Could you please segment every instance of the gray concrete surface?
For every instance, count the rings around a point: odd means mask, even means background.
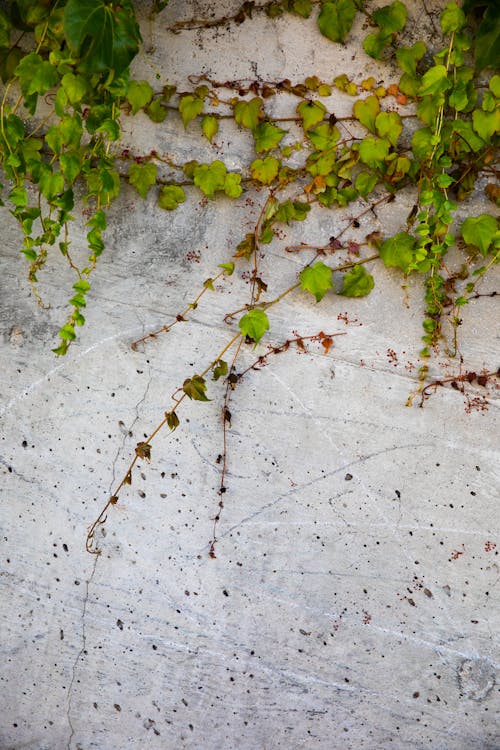
[[[346,332],[327,356],[289,352],[245,380],[234,394],[229,442],[229,473],[216,560],[207,557],[220,470],[215,460],[221,450],[220,399],[213,387],[209,404],[187,404],[181,429],[155,442],[152,461],[110,514],[99,560],[84,552],[86,530],[127,464],[136,442],[151,430],[183,378],[201,369],[228,337],[222,314],[244,302],[245,282],[237,277],[197,309],[192,322],[134,353],[129,342],[176,314],[251,226],[262,196],[246,194],[239,203],[201,201],[195,191],[175,214],[159,213],[153,197],[145,204],[127,188],[112,211],[107,248],[95,277],[85,330],[66,358],[57,361],[50,351],[63,316],[70,277],[49,263],[40,288],[53,307],[45,311],[36,308],[27,287],[17,231],[5,209],[2,214],[1,380],[2,416],[0,461],[2,504],[0,746],[3,750],[141,750],[145,748],[215,750],[436,748],[440,750],[493,750],[500,747],[498,684],[499,647],[498,402],[493,393],[488,411],[466,413],[461,395],[443,389],[422,409],[403,406],[414,385],[421,312],[418,284],[410,283],[407,307],[399,276],[377,268],[375,291],[363,301],[331,297],[319,306],[302,294],[272,311],[270,341],[280,343],[296,329],[305,335],[322,330]],[[171,35],[166,29],[174,19],[209,13],[212,3],[173,1],[154,29],[153,52],[137,64],[139,78],[155,67],[170,81],[181,82],[191,73],[207,72],[215,78],[249,77],[301,79],[313,72],[327,79],[342,71],[393,80],[391,69],[367,60],[354,41],[342,50],[320,37],[312,23],[290,18],[272,22],[261,15],[240,27]],[[211,149],[190,129],[185,137],[173,117],[157,128],[138,116],[123,141],[146,151],[154,146],[184,159],[198,151],[212,159],[222,152],[230,168],[237,169],[248,146],[243,136],[221,134]],[[460,333],[466,365],[476,369],[498,364],[494,299],[470,304]],[[325,210],[271,246],[264,267],[292,283],[300,261],[283,253],[285,241],[325,241],[336,229],[337,216]],[[397,226],[412,197],[400,194],[398,202],[362,223],[361,232]],[[433,34],[419,3],[414,32]],[[336,112],[352,105],[336,93],[329,104]],[[218,3],[221,13],[239,3]]]

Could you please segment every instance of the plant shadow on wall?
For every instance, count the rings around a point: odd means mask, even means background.
[[[365,52],[373,58],[397,63],[399,80],[382,85],[372,77],[355,82],[345,73],[328,82],[312,74],[303,81],[216,81],[202,75],[191,78],[192,88],[186,91],[154,74],[152,82],[131,79],[129,66],[141,49],[142,39],[130,0],[115,5],[101,0],[54,2],[18,0],[0,5],[0,74],[5,85],[0,107],[0,151],[5,182],[4,197],[22,232],[22,246],[35,299],[43,305],[37,282],[49,255],[55,255],[74,272],[67,319],[60,329],[55,355],[65,355],[85,321],[84,312],[91,295],[91,280],[103,251],[108,206],[119,197],[121,181],[127,180],[144,200],[155,190],[159,210],[173,211],[195,190],[208,200],[237,200],[249,190],[261,209],[251,231],[242,230],[230,256],[193,296],[193,301],[172,320],[133,344],[135,350],[188,319],[199,304],[237,271],[248,279],[249,294],[238,309],[227,311],[224,321],[233,327],[226,344],[195,375],[180,381],[171,404],[149,436],[137,445],[131,463],[87,535],[87,551],[100,553],[96,535],[141,461],[150,461],[153,440],[164,427],[173,432],[179,426],[185,399],[207,402],[212,382],[221,385],[223,449],[217,460],[220,470],[219,498],[209,553],[213,557],[226,489],[228,432],[234,391],[243,378],[290,349],[304,350],[315,345],[327,355],[339,332],[296,333],[292,318],[290,339],[267,347],[248,368],[239,368],[239,356],[245,347],[258,347],[270,328],[269,310],[299,293],[311,294],[318,303],[334,292],[344,298],[368,296],[375,285],[370,269],[376,264],[402,276],[419,278],[425,306],[420,367],[409,402],[423,403],[437,388],[448,386],[465,394],[467,409],[483,408],[499,374],[495,362],[480,372],[468,370],[460,353],[459,328],[469,300],[494,297],[497,292],[483,292],[482,282],[500,258],[498,163],[500,79],[498,71],[500,12],[496,5],[474,0],[445,6],[439,16],[440,49],[429,49],[423,40],[405,45],[406,6],[398,0],[383,7],[359,0],[245,2],[231,17],[179,20],[171,32],[251,21],[253,14],[315,16],[320,32],[335,43],[345,41],[359,12],[372,27],[362,44]],[[221,159],[177,163],[168,153],[133,153],[120,145],[123,119],[141,112],[160,128],[167,117],[199,135],[209,147],[229,123],[252,137],[253,153],[239,171],[229,171]],[[341,231],[319,244],[288,245],[284,250],[303,261],[298,274],[265,276],[261,271],[268,244],[280,242],[283,227],[307,221],[312,209],[341,212]],[[374,215],[403,189],[413,191],[414,205],[393,237],[375,231],[360,237],[361,218]],[[453,225],[456,207],[480,189],[486,193],[492,209]],[[87,251],[72,246],[70,228],[76,208],[87,217]],[[455,374],[443,376],[431,365],[442,355],[457,361]],[[272,104],[278,95],[292,104],[290,116],[272,116]],[[352,101],[348,115],[337,116],[331,105],[336,95]],[[160,23],[165,2],[152,3],[150,21]]]

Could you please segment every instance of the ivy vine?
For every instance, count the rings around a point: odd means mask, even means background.
[[[173,211],[186,200],[186,190],[197,189],[210,201],[222,196],[236,200],[249,188],[264,198],[254,229],[238,240],[233,253],[175,320],[133,343],[134,349],[184,321],[216,283],[247,263],[250,282],[250,298],[237,310],[226,313],[226,323],[238,322],[227,343],[199,373],[183,381],[158,426],[136,448],[131,464],[88,533],[87,549],[97,553],[95,533],[126,484],[131,484],[137,461],[150,461],[152,441],[165,425],[172,431],[180,425],[179,410],[185,398],[204,402],[210,398],[207,377],[224,382],[223,412],[224,438],[219,505],[210,549],[213,556],[225,489],[226,431],[231,422],[229,403],[233,390],[249,369],[258,368],[272,355],[317,341],[327,353],[336,334],[298,335],[260,356],[252,367],[238,373],[237,362],[242,346],[259,344],[272,326],[267,312],[288,295],[304,292],[319,302],[336,290],[345,297],[367,297],[375,285],[369,266],[378,262],[404,276],[421,276],[425,304],[418,392],[421,404],[440,385],[464,390],[468,383],[484,389],[498,374],[494,366],[480,374],[467,372],[461,360],[457,333],[466,304],[481,295],[478,284],[500,259],[498,156],[500,126],[499,11],[497,4],[473,0],[445,5],[439,18],[442,48],[430,50],[424,40],[405,46],[406,5],[398,0],[379,8],[361,0],[278,0],[243,3],[235,14],[211,20],[193,19],[177,22],[170,31],[248,21],[256,12],[275,17],[289,12],[305,19],[314,13],[320,32],[334,42],[344,43],[359,12],[367,18],[371,26],[362,49],[373,58],[393,59],[401,71],[397,82],[383,87],[371,77],[358,82],[343,74],[328,82],[311,75],[303,81],[215,81],[200,75],[187,92],[168,82],[158,90],[155,82],[131,79],[130,64],[140,51],[142,40],[132,1],[80,0],[15,0],[0,7],[0,75],[5,86],[0,106],[0,160],[5,182],[2,192],[22,234],[21,251],[28,261],[28,276],[36,299],[42,304],[37,282],[50,253],[58,253],[76,276],[69,297],[69,314],[60,329],[56,355],[65,355],[85,321],[84,312],[91,295],[92,277],[104,248],[108,209],[125,178],[144,200],[155,190],[159,209]],[[143,111],[159,127],[174,110],[186,129],[198,129],[200,137],[213,144],[223,120],[230,119],[252,136],[254,155],[242,171],[229,171],[223,161],[175,163],[157,151],[136,155],[120,146],[123,119]],[[297,277],[273,296],[267,294],[271,280],[262,278],[258,264],[267,244],[279,240],[280,225],[306,221],[313,205],[329,210],[351,207],[351,215],[342,230],[321,245],[300,244],[286,249],[305,258]],[[393,237],[374,232],[361,239],[354,233],[361,217],[393,199],[405,187],[414,187],[415,205]],[[480,188],[491,201],[492,212],[467,217],[458,228],[453,221],[457,206]],[[87,215],[87,261],[77,264],[70,228],[77,207]],[[459,360],[457,376],[428,382],[428,359],[441,351]],[[292,117],[273,117],[267,103],[280,92],[297,101]],[[323,102],[337,90],[352,97],[352,115],[339,117]],[[460,270],[449,271],[446,261],[451,247],[462,251]],[[153,21],[168,3],[155,0],[150,7]],[[301,138],[294,143],[287,137],[292,124],[301,128]],[[163,180],[160,167],[166,163],[175,178]]]

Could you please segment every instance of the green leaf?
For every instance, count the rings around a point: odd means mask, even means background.
[[[203,110],[203,100],[196,96],[190,94],[182,97],[179,102],[178,108],[182,118],[185,128],[187,128],[189,122],[196,118]]]
[[[375,123],[376,130],[379,136],[388,140],[393,147],[396,147],[397,141],[402,132],[403,128],[402,120],[400,116],[397,112],[386,112],[384,111],[377,115]]]
[[[387,267],[399,267],[407,274],[409,267],[413,262],[415,257],[415,252],[416,240],[411,236],[404,232],[400,232],[393,237],[386,240],[382,243],[379,249],[379,253],[382,260]]]
[[[99,73],[113,70],[116,77],[128,67],[138,51],[141,37],[135,16],[133,4],[128,0],[121,0],[119,4],[112,5],[104,0],[68,0],[64,9],[64,34],[72,54],[79,59],[78,68],[84,72]]]
[[[11,114],[8,117],[3,119],[3,134],[10,150],[15,150],[18,144],[25,136],[25,129],[22,120],[17,115]]]
[[[267,314],[261,309],[254,308],[244,315],[243,315],[238,324],[242,335],[247,337],[258,343],[270,326]]]
[[[311,12],[312,8],[310,0],[286,0],[286,9],[297,15],[304,18],[308,18]]]
[[[226,175],[224,183],[224,191],[227,196],[231,198],[239,198],[243,191],[241,185],[241,175],[236,173],[230,173]]]
[[[378,98],[372,95],[363,100],[356,101],[353,106],[353,113],[360,123],[373,133],[376,133],[375,121],[377,116],[380,112],[380,107]]]
[[[150,103],[153,97],[154,91],[148,82],[144,80],[140,81],[133,80],[129,83],[126,96],[127,100],[131,106],[131,110],[133,115]]]
[[[473,127],[476,132],[484,141],[489,142],[494,134],[500,131],[500,111],[496,110],[493,112],[484,112],[483,110],[475,109],[472,114]]]
[[[308,131],[307,135],[314,147],[319,151],[325,151],[334,148],[340,137],[340,133],[337,127],[333,126],[328,123],[323,123],[314,129]]]
[[[20,209],[26,207],[28,203],[28,195],[26,189],[22,187],[15,187],[9,192],[8,199],[12,202],[16,209]]]
[[[219,264],[219,267],[224,270],[224,271],[227,276],[231,276],[233,274],[235,266],[234,262],[229,262],[227,263],[223,263]]]
[[[251,173],[253,178],[263,184],[267,185],[271,183],[278,174],[281,163],[278,159],[272,156],[266,156],[263,160],[259,159],[254,160],[250,166]]]
[[[190,399],[194,400],[207,402],[209,400],[205,394],[207,388],[205,379],[201,376],[195,374],[193,377],[185,380],[182,387],[183,390]]]
[[[381,29],[384,33],[389,34],[396,33],[404,28],[407,16],[407,9],[405,4],[397,0],[391,4],[383,7],[377,10],[372,13],[372,19]]]
[[[68,72],[62,77],[61,84],[69,102],[73,105],[80,103],[88,93],[88,86],[87,81],[84,76],[78,75]]]
[[[178,427],[180,423],[176,413],[177,412],[173,411],[165,414],[167,422],[167,424],[170,430],[173,431]]]
[[[160,195],[158,201],[158,205],[162,208],[169,211],[174,210],[182,203],[185,201],[185,193],[182,187],[175,185],[166,185],[161,188]]]
[[[233,109],[236,122],[240,125],[254,131],[262,117],[261,106],[262,108],[262,99],[256,97],[249,101],[239,101],[235,103]]]
[[[274,220],[284,222],[288,224],[293,220],[301,221],[305,220],[310,210],[311,206],[307,203],[300,201],[287,200],[280,204],[274,216]]]
[[[397,49],[396,52],[396,59],[398,64],[402,71],[412,78],[416,77],[416,71],[418,62],[424,57],[426,50],[426,44],[422,41],[418,41],[411,47],[404,46]]]
[[[262,122],[253,129],[253,133],[255,144],[254,146],[256,153],[260,153],[271,150],[277,147],[286,133],[286,131],[268,122]]]
[[[59,194],[64,191],[64,176],[60,173],[55,173],[48,167],[41,172],[39,180],[39,186],[41,194],[50,202]]]
[[[343,42],[347,34],[351,28],[357,11],[355,3],[351,0],[330,0],[323,3],[321,9],[318,20],[318,26],[322,34],[332,41],[337,42]]]
[[[458,111],[463,111],[467,107],[469,103],[468,90],[468,84],[459,80],[455,85],[448,99],[449,105]]]
[[[453,84],[448,78],[448,71],[444,65],[437,65],[432,67],[424,74],[419,91],[419,96],[428,95],[432,95],[441,93],[451,88]]]
[[[488,214],[481,214],[480,216],[467,218],[462,224],[461,231],[464,241],[469,244],[479,248],[483,257],[486,256],[496,234],[498,228],[496,219],[492,216]]]
[[[317,101],[307,100],[299,103],[296,110],[302,119],[304,132],[309,130],[309,129],[323,120],[326,112],[326,107],[321,102]]]
[[[219,190],[224,190],[227,171],[225,165],[220,160],[216,160],[210,164],[202,164],[195,167],[193,174],[194,184],[201,189],[206,196],[212,200],[215,196],[215,192]]]
[[[221,377],[227,375],[228,371],[228,367],[227,362],[219,358],[212,366],[213,380],[216,381]]]
[[[76,291],[84,294],[88,292],[90,290],[91,286],[89,282],[83,279],[79,279],[78,281],[74,283],[72,288]]]
[[[303,269],[299,276],[302,290],[307,291],[315,296],[317,303],[323,298],[328,290],[333,288],[333,283],[332,279],[333,273],[331,268],[319,260],[313,266],[309,266]]]
[[[432,141],[433,132],[429,128],[421,128],[414,132],[412,139],[412,150],[415,157],[418,161],[422,161],[432,153],[434,147]]]
[[[486,7],[481,23],[475,35],[475,47],[476,69],[481,70],[487,67],[498,68],[500,65],[500,5],[494,1],[488,3],[484,0],[479,6]]]
[[[357,176],[355,182],[355,188],[360,195],[364,198],[371,192],[377,183],[378,180],[377,175],[362,171]]]
[[[381,31],[377,34],[373,33],[368,34],[365,38],[362,45],[365,52],[371,57],[375,59],[380,59],[383,51],[387,45],[391,43],[393,36],[391,33],[385,33]]]
[[[167,115],[167,110],[161,103],[160,99],[154,99],[149,105],[145,107],[144,111],[151,120],[156,123],[162,123],[166,119]]]
[[[489,86],[489,87],[494,96],[498,99],[500,99],[500,75],[495,75],[490,79]]]
[[[219,125],[218,124],[218,119],[211,115],[207,115],[202,118],[201,125],[202,131],[205,136],[210,143],[212,143],[214,136],[217,134]]]
[[[465,15],[462,9],[458,7],[455,3],[451,2],[444,9],[440,16],[440,22],[441,28],[444,34],[448,34],[459,31],[465,26],[466,20]]]
[[[144,164],[132,163],[130,166],[128,175],[130,184],[134,186],[142,198],[146,198],[150,188],[156,183],[157,169],[157,165],[150,162]]]
[[[365,268],[361,265],[357,265],[345,274],[343,278],[343,285],[341,294],[348,297],[362,297],[368,295],[374,287],[374,280],[372,275],[366,272]]]
[[[65,152],[60,155],[59,160],[61,170],[67,182],[72,185],[80,173],[81,171],[81,162],[80,157],[77,153]]]
[[[65,324],[59,331],[59,337],[65,341],[72,341],[76,339],[76,335],[74,330],[74,326],[69,324]]]
[[[43,60],[37,53],[32,53],[25,56],[16,68],[16,75],[18,76],[22,92],[25,97],[34,94],[44,94],[55,85],[58,80],[57,70],[48,62]]]
[[[370,167],[376,169],[382,165],[389,152],[390,145],[387,140],[376,138],[366,137],[359,145],[359,152],[361,160]]]

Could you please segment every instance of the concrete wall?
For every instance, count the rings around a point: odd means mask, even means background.
[[[328,355],[285,353],[260,372],[251,373],[233,395],[227,486],[216,560],[208,557],[220,470],[215,460],[221,451],[220,392],[211,387],[212,402],[187,404],[180,430],[155,442],[152,460],[110,513],[99,559],[84,552],[86,530],[127,465],[136,442],[151,430],[183,378],[202,369],[229,337],[222,315],[245,301],[246,281],[236,277],[197,309],[192,321],[134,353],[129,343],[179,312],[252,226],[263,199],[258,193],[245,194],[238,203],[202,201],[194,191],[174,214],[159,211],[152,196],[146,204],[126,187],[112,210],[107,248],[95,277],[85,329],[64,360],[51,355],[71,279],[54,259],[42,277],[42,292],[53,306],[39,310],[30,296],[16,228],[5,208],[2,214],[2,422],[0,460],[2,504],[0,743],[2,750],[267,749],[438,748],[442,750],[498,749],[498,580],[498,400],[485,412],[466,413],[460,393],[443,389],[422,409],[403,406],[414,385],[421,319],[420,286],[412,281],[404,293],[399,275],[376,268],[376,290],[362,301],[331,297],[320,306],[301,293],[272,311],[270,341],[278,344],[292,333],[345,332]],[[361,21],[345,49],[321,39],[312,20],[255,18],[238,27],[170,34],[167,27],[177,19],[213,13],[213,3],[172,1],[147,41],[155,49],[139,61],[135,74],[153,80],[154,71],[183,87],[189,74],[204,72],[215,78],[302,79],[312,73],[328,80],[342,72],[394,81],[397,73],[360,53]],[[203,144],[193,125],[185,136],[174,114],[158,127],[138,115],[123,142],[139,151],[162,150],[179,160],[222,157],[235,170],[248,158],[250,142],[234,131],[223,131],[212,148]],[[342,226],[336,212],[322,211],[271,246],[263,265],[264,276],[292,284],[300,260],[283,252],[286,241],[325,241]],[[494,300],[470,303],[459,335],[466,364],[475,369],[498,364],[498,347],[492,352]],[[360,232],[397,228],[413,197],[400,194],[396,203],[363,220]],[[434,33],[421,4],[416,3],[413,38]],[[353,102],[336,92],[328,104],[336,113],[349,112]],[[239,7],[237,2],[218,2],[217,14]],[[284,98],[272,105],[291,112],[296,103]],[[249,349],[242,357],[247,366],[257,355]]]

